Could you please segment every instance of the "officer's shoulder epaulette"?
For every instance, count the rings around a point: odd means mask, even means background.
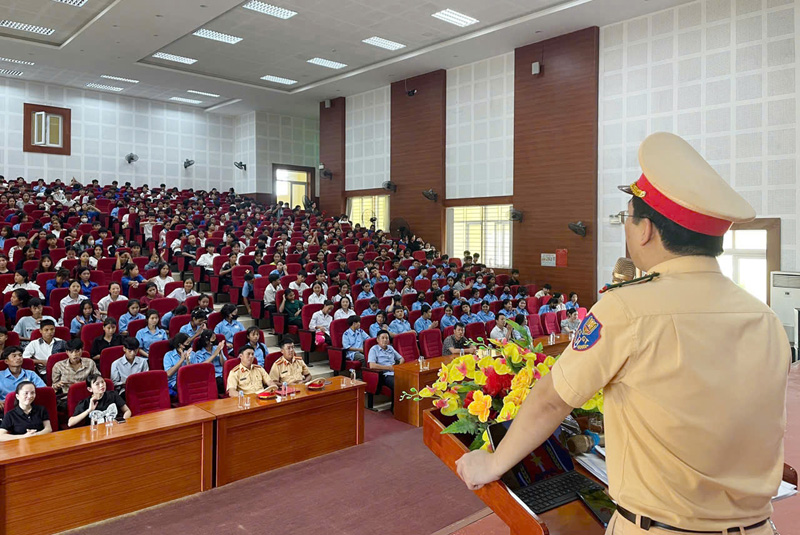
[[[619,288],[628,286],[641,284],[649,282],[660,276],[660,273],[654,272],[642,277],[636,278],[629,281],[626,281],[614,284],[608,284],[603,287],[598,293],[604,293],[611,290]]]

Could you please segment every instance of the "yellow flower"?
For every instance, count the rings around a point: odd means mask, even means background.
[[[481,358],[477,364],[480,369],[484,369],[489,367],[492,366],[495,359],[494,358],[490,356],[486,356],[486,357]]]
[[[475,391],[474,394],[473,400],[468,407],[468,412],[473,415],[478,417],[481,422],[486,422],[488,419],[492,403],[492,397],[484,394],[480,391]]]
[[[557,360],[553,357],[551,356],[547,356],[543,363],[549,368],[552,368],[554,365],[556,361]]]
[[[440,393],[445,391],[448,387],[448,382],[438,381],[432,384],[431,387],[435,390]]]
[[[597,404],[596,399],[592,398],[588,400],[581,406],[581,410],[590,411],[594,410],[597,408]]]
[[[512,389],[509,393],[504,399],[504,405],[507,403],[513,403],[519,406],[523,403],[531,389],[525,388],[518,388],[516,389]]]
[[[480,449],[487,451],[489,450],[490,444],[489,438],[488,435],[488,430],[484,430],[482,434],[483,444],[481,448]]]
[[[515,418],[519,409],[518,405],[510,401],[506,401],[504,404],[502,409],[497,417],[497,421],[500,422],[511,420]]]
[[[546,375],[550,372],[550,368],[544,363],[540,363],[536,365],[536,368],[539,372],[542,377]]]
[[[534,380],[533,370],[528,367],[523,367],[517,374],[513,379],[511,385],[512,390],[519,388],[529,388],[532,384]]]
[[[460,400],[459,395],[451,391],[449,391],[442,394],[441,398],[434,401],[434,406],[439,409],[444,416],[453,416],[459,408]]]
[[[460,381],[466,378],[473,378],[476,364],[474,358],[470,355],[457,358],[450,365],[450,381]]]
[[[517,363],[521,362],[522,358],[519,351],[519,347],[514,343],[507,343],[503,349],[503,355],[507,358],[511,359],[512,362]]]
[[[482,369],[479,369],[474,372],[474,376],[473,380],[476,384],[481,386],[485,385],[487,381],[487,377]]]
[[[599,399],[596,401],[597,405],[597,409],[599,412],[604,414],[604,399],[602,395],[601,395]]]
[[[433,397],[436,393],[436,392],[433,387],[428,386],[426,387],[425,387],[419,391],[419,396],[422,398],[429,398]]]
[[[505,359],[501,358],[496,358],[498,359],[493,359],[492,366],[498,375],[507,375],[512,373],[511,369],[506,363]]]
[[[446,384],[450,382],[449,377],[449,365],[443,363],[440,369],[438,374],[438,378],[439,382],[442,382]]]

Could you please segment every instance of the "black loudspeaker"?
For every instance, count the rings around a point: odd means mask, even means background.
[[[521,210],[517,210],[512,208],[510,211],[510,220],[513,221],[518,222],[522,222],[523,220],[523,213]]]

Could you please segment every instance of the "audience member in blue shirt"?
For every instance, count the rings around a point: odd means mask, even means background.
[[[269,352],[266,344],[260,341],[261,337],[261,332],[259,326],[253,326],[247,329],[247,339],[248,341],[245,347],[249,346],[253,349],[256,361],[260,367],[265,367],[265,359]],[[241,354],[241,350],[239,350],[239,354]]]
[[[487,301],[483,301],[481,305],[481,311],[476,314],[480,321],[484,323],[495,319],[495,314],[490,311],[490,306]]]
[[[504,299],[502,302],[503,305],[502,308],[507,318],[512,317],[516,315],[516,310],[513,306],[512,299]]]
[[[171,396],[177,396],[176,384],[178,371],[181,366],[189,364],[191,355],[191,343],[189,340],[189,336],[183,333],[178,333],[171,341],[170,345],[173,349],[164,355],[163,362],[163,366],[168,376],[168,385]]]
[[[48,305],[50,304],[49,300],[52,290],[58,288],[65,288],[69,287],[69,269],[61,268],[56,271],[55,278],[46,281],[45,296],[45,301]]]
[[[389,278],[385,275],[381,275],[378,269],[374,268],[371,273],[372,275],[370,281],[373,286],[379,282],[388,282]]]
[[[360,328],[360,318],[357,316],[349,316],[348,321],[349,328],[342,334],[342,345],[346,352],[345,359],[352,361],[359,361],[363,365],[365,361],[365,357],[363,353],[364,343],[370,336]]]
[[[432,280],[442,279],[446,279],[446,276],[444,272],[444,266],[440,265],[436,267],[436,272],[432,275]]]
[[[511,293],[510,287],[506,284],[503,288],[503,291],[499,298],[502,302],[503,301],[507,299],[511,300],[514,296]]]
[[[452,292],[452,296],[453,298],[451,303],[455,309],[461,306],[462,300],[459,290],[453,290]]]
[[[150,347],[154,342],[167,340],[168,339],[166,331],[159,327],[159,313],[155,310],[148,311],[147,320],[147,326],[136,333],[136,339],[139,341],[140,347],[139,353],[148,358]]]
[[[198,340],[198,346],[200,349],[192,354],[190,361],[193,364],[209,362],[214,365],[217,390],[220,395],[224,392],[223,373],[223,365],[226,359],[224,352],[225,345],[224,341],[217,343],[216,336],[212,331],[205,329],[200,334]]]
[[[77,274],[80,284],[81,289],[81,293],[85,296],[90,298],[92,289],[99,285],[95,282],[90,280],[91,274],[91,270],[85,267],[80,269],[79,269]]]
[[[422,313],[421,317],[417,319],[414,326],[414,330],[418,333],[424,330],[429,329],[433,329],[438,328],[438,321],[433,321],[430,319],[432,314],[431,309],[428,305],[424,305],[422,309]]]
[[[394,313],[394,319],[389,325],[389,331],[395,335],[400,334],[406,332],[412,331],[412,328],[410,324],[405,318],[404,310],[401,308],[395,308]]]
[[[566,303],[566,308],[567,310],[580,308],[580,306],[578,302],[578,296],[576,292],[570,292],[569,295],[569,299]]]
[[[421,280],[429,278],[428,277],[428,271],[427,267],[422,267],[420,273],[415,277],[415,281],[417,280]]]
[[[125,266],[123,276],[121,280],[122,293],[127,297],[129,294],[129,287],[138,287],[139,284],[144,282],[144,277],[139,274],[139,269],[137,265],[133,263],[130,263]]]
[[[121,335],[128,336],[128,327],[130,322],[136,320],[145,319],[145,316],[139,312],[140,308],[140,302],[136,299],[132,299],[127,302],[127,311],[125,314],[121,315],[118,324],[118,329]]]
[[[384,293],[382,297],[390,297],[396,295],[401,295],[397,287],[397,282],[393,279],[388,280],[388,289]]]
[[[519,301],[516,311],[517,314],[521,314],[526,316],[529,315],[529,311],[527,307],[527,298],[524,298]]]
[[[445,307],[445,312],[440,323],[442,331],[443,330],[448,327],[453,326],[458,323],[458,319],[453,313],[453,309],[452,305],[448,304]]]
[[[376,297],[374,293],[371,289],[371,284],[367,279],[361,283],[361,288],[362,290],[359,295],[357,299],[371,299]]]
[[[370,325],[369,330],[370,338],[376,338],[379,331],[382,330],[388,330],[388,326],[386,322],[387,314],[383,311],[379,311],[375,316],[376,320],[373,324]]]
[[[486,288],[486,286],[483,282],[483,278],[479,274],[474,282],[472,286],[473,290],[476,289],[480,290]]]
[[[15,392],[18,384],[24,381],[32,381],[36,387],[46,387],[44,381],[32,370],[26,370],[22,368],[23,360],[22,351],[19,347],[13,346],[5,348],[2,353],[2,358],[6,363],[8,367],[4,370],[0,372],[0,397],[3,401],[9,393]]]
[[[485,296],[484,296],[483,300],[491,303],[499,300],[495,294],[495,290],[497,288],[494,286],[489,286],[491,287],[487,287],[487,291]]]
[[[403,267],[401,267],[398,271],[398,277],[395,279],[397,283],[403,283],[404,279],[408,277],[408,273],[407,268]]]
[[[70,323],[70,333],[73,335],[77,335],[85,324],[100,323],[102,321],[96,316],[94,304],[89,300],[85,300],[81,302],[79,307],[80,313],[73,318]]]
[[[207,319],[207,315],[203,312],[199,310],[194,310],[191,315],[191,320],[180,328],[179,332],[185,334],[191,338],[193,338],[206,328]]]
[[[479,318],[474,314],[471,313],[471,306],[468,302],[463,302],[461,306],[462,314],[460,318],[460,322],[466,325],[472,323],[480,322]]]
[[[417,301],[415,301],[412,305],[412,310],[421,310],[426,303],[426,294],[422,293],[421,293],[417,295]]]
[[[473,289],[472,296],[468,301],[470,305],[481,304],[483,300],[480,296],[480,290],[478,289]]]
[[[214,333],[223,335],[228,344],[233,344],[233,338],[236,333],[243,331],[245,331],[243,324],[237,320],[238,316],[237,312],[238,308],[237,306],[231,303],[226,303],[221,310],[221,314],[223,318],[214,328]]]
[[[527,291],[524,287],[519,287],[518,292],[514,298],[516,300],[522,300],[528,298]]]
[[[375,315],[379,312],[378,304],[379,306],[379,300],[376,298],[372,298],[370,301],[370,306],[362,312],[361,317]]]
[[[538,315],[542,315],[544,314],[553,312],[553,313],[557,312],[557,308],[558,302],[552,298],[549,302],[541,306],[538,311]]]
[[[394,382],[394,378],[393,365],[404,362],[403,358],[389,343],[390,337],[387,331],[382,330],[378,333],[377,340],[377,344],[371,348],[368,357],[369,367],[376,370],[383,371],[383,384],[393,390]]]
[[[434,302],[432,306],[433,309],[445,307],[447,305],[445,293],[441,291],[437,291],[439,292],[434,292]]]

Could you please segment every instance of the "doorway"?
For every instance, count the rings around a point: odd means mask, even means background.
[[[303,209],[303,197],[306,196],[310,199],[314,199],[313,185],[314,169],[309,167],[274,164],[273,169],[273,177],[274,179],[273,188],[276,198],[275,202],[282,202],[293,208],[297,206]]]

